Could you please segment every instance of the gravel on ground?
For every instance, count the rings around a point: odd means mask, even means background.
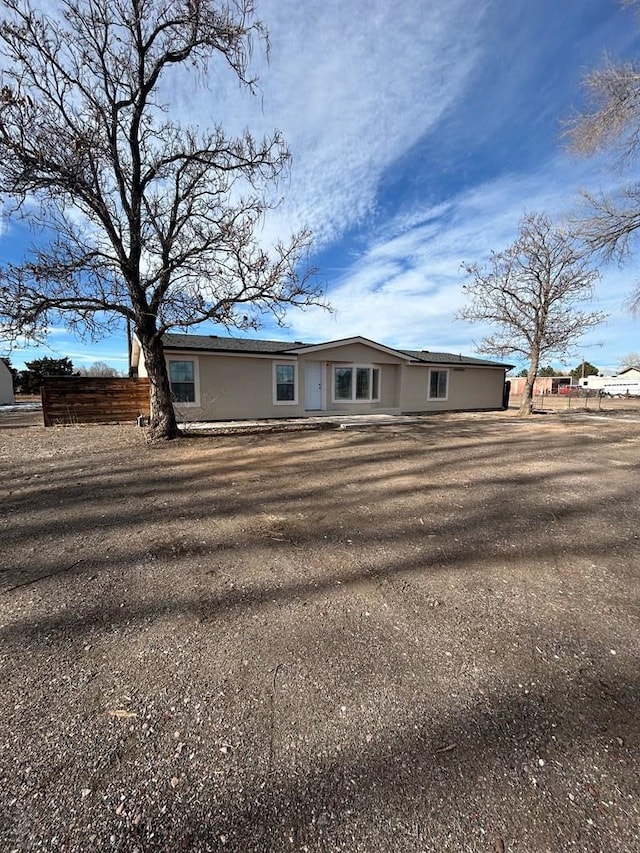
[[[146,444],[144,430],[128,425],[44,428],[8,415],[0,417],[0,850],[5,851],[416,851],[631,851],[640,849],[639,560],[640,505],[638,499],[640,434],[634,421],[556,414],[521,420],[509,412],[437,416],[372,428],[193,437],[170,443]]]

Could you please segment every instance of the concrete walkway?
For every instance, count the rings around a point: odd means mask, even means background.
[[[315,416],[300,418],[195,422],[178,425],[187,433],[206,433],[260,431],[346,429],[357,427],[379,426],[418,423],[424,420],[425,415],[408,416],[384,414],[368,414],[364,415],[341,415]]]
[[[434,412],[411,415],[378,414],[348,415],[322,415],[299,418],[217,421],[179,423],[180,428],[187,434],[226,434],[231,433],[321,430],[328,430],[407,425],[428,423],[434,416],[440,418],[451,416],[478,418],[497,417],[503,418],[513,425],[520,424],[525,421],[514,416],[514,408],[507,410],[498,410],[463,412]],[[548,410],[537,414],[550,414],[572,419],[611,420],[623,420],[629,422],[640,422],[640,415],[636,412],[604,412]]]

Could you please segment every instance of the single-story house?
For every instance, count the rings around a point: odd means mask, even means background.
[[[13,385],[13,378],[10,370],[4,361],[0,358],[0,405],[11,404],[15,401]]]
[[[171,333],[164,335],[163,341],[169,376],[176,407],[181,415],[193,421],[284,418],[328,414],[396,414],[468,410],[502,409],[506,372],[510,365],[448,353],[394,349],[359,336],[319,344]],[[132,366],[139,377],[147,376],[139,341],[133,339]]]
[[[628,379],[640,379],[640,366],[629,366],[618,373],[616,376],[621,378]]]

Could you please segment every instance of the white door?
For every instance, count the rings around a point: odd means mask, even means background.
[[[321,410],[323,406],[322,381],[323,367],[321,362],[306,361],[305,364],[305,410]]]

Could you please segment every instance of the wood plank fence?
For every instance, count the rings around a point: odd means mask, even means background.
[[[138,416],[148,417],[150,413],[150,401],[149,380],[141,379],[72,376],[53,376],[45,378],[41,390],[42,407],[45,427],[62,424],[101,423],[135,421]]]

